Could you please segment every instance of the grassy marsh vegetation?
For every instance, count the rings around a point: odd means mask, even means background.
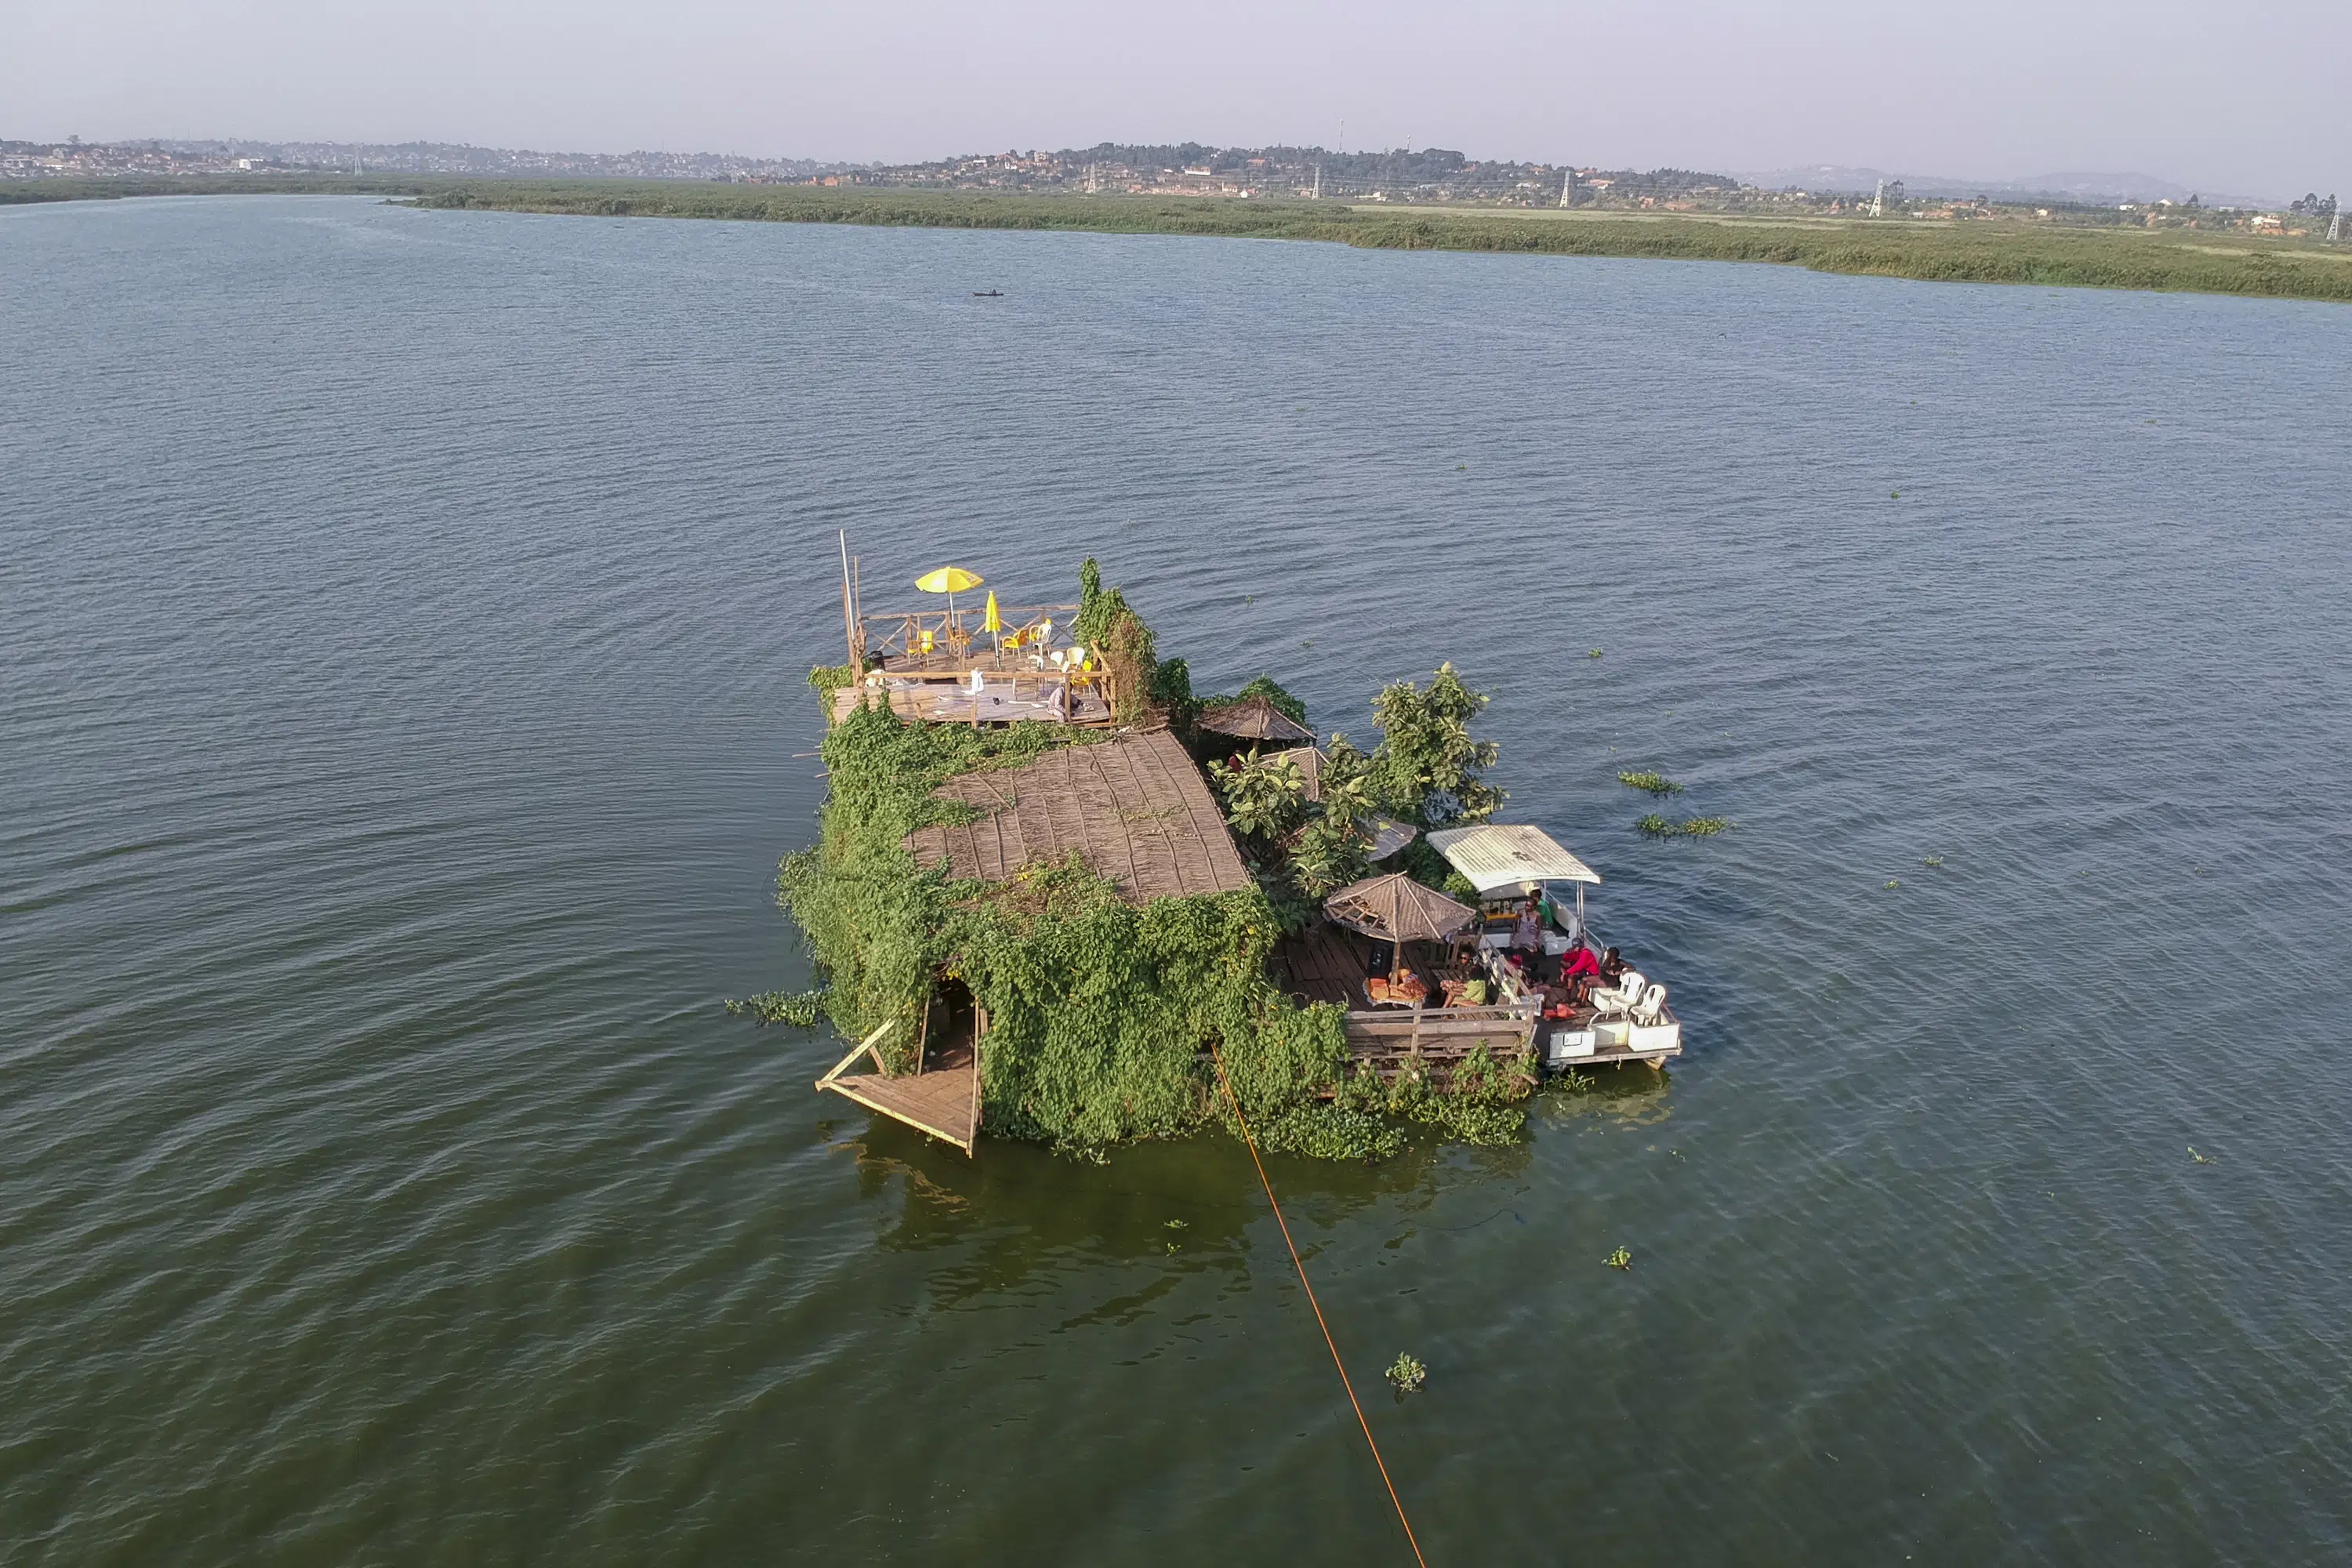
[[[1004,196],[957,192],[578,180],[435,182],[417,197],[420,206],[599,216],[687,217],[880,226],[1166,234],[1328,241],[1369,248],[1768,262],[1828,272],[1931,280],[2185,291],[2352,301],[2352,247],[2192,231],[2074,229],[2000,222],[1762,218],[1383,209],[1339,204],[1132,196]]]
[[[1826,272],[1950,281],[2200,292],[2352,302],[2352,247],[2208,231],[2058,227],[2011,222],[1399,207],[1320,203],[1116,195],[1002,195],[968,192],[762,185],[679,181],[488,179],[426,175],[335,175],[322,173],[0,182],[0,205],[165,195],[352,194],[409,198],[424,208],[917,226],[1213,236],[1323,241],[1370,248],[1766,262]]]

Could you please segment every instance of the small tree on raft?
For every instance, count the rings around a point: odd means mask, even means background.
[[[1439,668],[1425,690],[1408,680],[1386,686],[1373,701],[1374,718],[1383,738],[1367,760],[1366,772],[1370,795],[1379,807],[1425,828],[1486,820],[1501,805],[1505,792],[1483,780],[1480,771],[1495,764],[1500,751],[1496,742],[1474,740],[1467,727],[1491,699],[1468,688],[1449,661]]]
[[[1154,634],[1116,587],[1103,588],[1098,563],[1090,556],[1080,566],[1081,600],[1072,632],[1080,644],[1099,653],[1115,683],[1118,695],[1118,718],[1129,723],[1142,716],[1155,695],[1158,668]]]

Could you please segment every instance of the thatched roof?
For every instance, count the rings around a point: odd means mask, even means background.
[[[1312,742],[1314,733],[1282,711],[1266,696],[1260,695],[1204,708],[1197,722],[1200,729],[1245,739],[1289,742]]]
[[[946,863],[955,878],[1003,881],[1026,866],[1057,860],[1074,851],[1135,904],[1159,898],[1245,889],[1254,885],[1200,772],[1172,736],[1163,731],[1055,749],[1019,768],[957,775],[940,787],[938,795],[980,808],[985,815],[970,823],[922,828],[904,840],[922,868]]]
[[[1325,913],[1335,922],[1387,941],[1441,941],[1464,930],[1477,917],[1475,911],[1401,872],[1364,879],[1332,894],[1325,900]]]
[[[1320,803],[1322,796],[1321,792],[1322,772],[1328,759],[1319,748],[1308,744],[1273,753],[1269,760],[1278,763],[1286,761],[1297,769],[1305,784],[1305,799],[1310,803]]]

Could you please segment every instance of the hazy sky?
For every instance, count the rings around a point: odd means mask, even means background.
[[[0,5],[0,137],[438,140],[577,151],[706,150],[837,159],[914,160],[965,151],[1193,139],[1219,143],[1317,142],[1361,146],[1441,145],[1486,156],[1750,171],[1825,162],[1987,179],[2062,171],[2139,172],[2241,195],[2352,188],[2352,0],[1975,0],[1933,6],[1886,0],[1591,0],[1583,4],[1269,3],[1117,6],[1041,0],[982,5],[885,0],[828,5],[729,0],[620,5],[608,0],[424,0],[360,5],[259,0],[7,0]]]

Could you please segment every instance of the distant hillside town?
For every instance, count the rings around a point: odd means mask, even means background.
[[[1963,219],[1980,216],[2105,226],[2218,228],[2329,238],[2348,237],[2335,196],[2312,193],[2289,204],[2214,203],[2144,176],[2049,176],[2050,190],[2016,181],[1980,187],[1948,180],[1907,182],[1869,171],[1826,167],[1760,176],[1667,168],[1642,170],[1471,158],[1446,149],[1339,152],[1318,147],[1100,143],[1089,148],[979,153],[911,164],[862,164],[708,153],[553,153],[436,142],[372,143],[163,140],[92,144],[72,138],[60,144],[0,141],[0,180],[314,174],[706,181],[1048,195],[1115,194],[1210,198],[1727,214]]]
[[[0,141],[0,178],[79,178],[310,173],[707,180],[802,181],[841,167],[805,160],[757,159],[730,154],[636,152],[619,154],[551,153],[436,142],[374,143],[162,140],[90,144],[72,137],[60,144]]]

